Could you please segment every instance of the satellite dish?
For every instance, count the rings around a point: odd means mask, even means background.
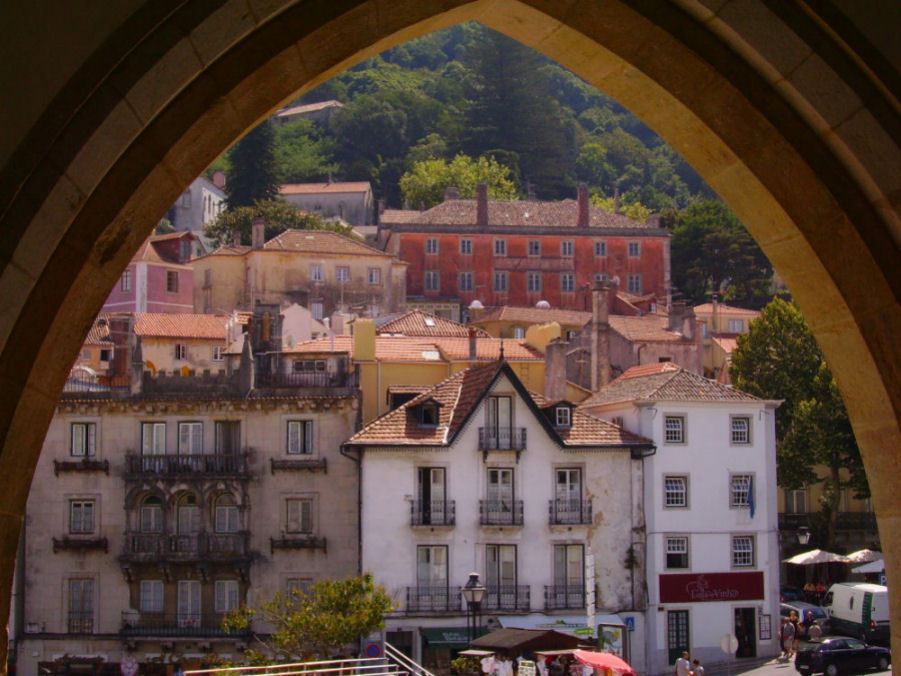
[[[550,303],[545,300],[541,300],[537,302],[535,307],[539,309],[550,309],[551,307]]]
[[[484,305],[477,299],[476,299],[472,301],[468,307],[468,309],[473,310],[480,310],[484,309]]]

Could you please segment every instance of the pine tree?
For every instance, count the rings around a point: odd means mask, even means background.
[[[275,132],[271,121],[267,119],[244,137],[230,152],[231,171],[226,186],[228,210],[233,210],[240,207],[252,206],[258,201],[271,200],[277,197],[279,192],[279,182],[275,151]]]

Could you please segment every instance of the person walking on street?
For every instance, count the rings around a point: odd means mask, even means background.
[[[795,611],[791,611],[789,615],[789,621],[793,626],[793,636],[791,656],[793,657],[799,647],[801,635],[803,629],[803,625],[800,620],[797,613]]]
[[[683,651],[681,657],[675,662],[675,676],[691,676],[691,664],[689,660],[689,651]]]
[[[795,629],[789,618],[785,617],[781,628],[780,637],[782,645],[782,653],[780,656],[780,661],[789,661],[793,655],[793,648],[795,636]]]
[[[692,672],[693,676],[704,676],[704,667],[700,663],[699,659],[694,659],[692,663]]]

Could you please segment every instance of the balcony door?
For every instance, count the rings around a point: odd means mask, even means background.
[[[217,455],[234,455],[238,453],[240,449],[240,421],[215,421],[215,451]]]
[[[556,473],[555,496],[555,503],[554,507],[557,523],[579,523],[581,519],[582,497],[582,476],[581,469],[575,468],[557,468]]]
[[[446,546],[440,546],[426,545],[417,547],[417,586],[416,590],[417,606],[422,610],[439,610],[446,609],[448,604],[448,563],[447,556],[448,550]]]
[[[512,441],[512,405],[513,401],[511,397],[501,396],[497,397],[488,397],[487,402],[487,438],[491,448],[510,449]]]
[[[489,513],[503,522],[508,519],[512,523],[514,508],[514,470],[510,468],[489,468],[488,475],[487,496]]]
[[[178,628],[199,628],[201,623],[201,588],[200,581],[196,580],[178,580],[177,595]]]
[[[446,473],[445,468],[435,467],[420,467],[418,471],[418,484],[417,488],[420,513],[423,525],[440,525],[446,523]]]
[[[504,545],[488,544],[486,548],[486,581],[487,595],[485,608],[515,609],[517,596],[517,553],[515,545]]]
[[[584,606],[584,550],[582,545],[554,545],[554,584],[553,595],[556,608],[580,608]]]

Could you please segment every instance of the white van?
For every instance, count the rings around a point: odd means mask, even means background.
[[[889,640],[889,615],[888,590],[885,586],[867,583],[857,583],[847,582],[832,585],[822,603],[830,617],[831,633],[858,637],[867,642]]]

